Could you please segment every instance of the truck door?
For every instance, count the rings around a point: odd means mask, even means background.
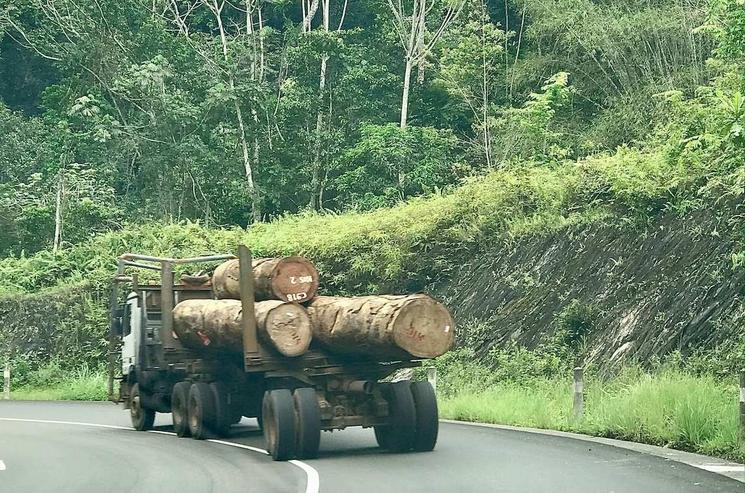
[[[141,313],[141,309],[138,302],[138,295],[135,293],[129,293],[122,318],[122,374],[127,376],[137,363],[137,358],[139,351],[140,327],[142,320]]]

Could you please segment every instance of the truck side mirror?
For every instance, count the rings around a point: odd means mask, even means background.
[[[121,337],[123,333],[123,329],[122,318],[124,315],[124,310],[120,308],[114,311],[111,323],[110,332],[111,335]]]

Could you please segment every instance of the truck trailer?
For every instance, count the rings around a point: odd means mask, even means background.
[[[113,279],[110,303],[109,366],[108,396],[111,401],[122,404],[130,412],[132,427],[145,432],[153,427],[156,413],[171,413],[175,434],[200,439],[229,436],[231,427],[245,417],[256,418],[263,431],[267,450],[275,460],[314,458],[318,455],[321,431],[341,430],[351,426],[372,427],[379,446],[392,452],[429,451],[434,450],[438,433],[438,413],[435,393],[428,381],[384,381],[399,369],[421,367],[422,358],[400,357],[392,361],[361,355],[337,354],[315,343],[302,355],[291,357],[281,354],[258,336],[254,306],[254,280],[251,253],[247,247],[240,245],[238,255],[210,255],[179,259],[130,254],[119,256],[117,274]],[[229,352],[185,346],[174,333],[174,307],[185,300],[209,300],[215,297],[212,287],[197,276],[181,276],[176,280],[176,271],[238,258],[240,268],[240,287],[242,352]],[[143,270],[154,271],[156,281],[139,283]]]

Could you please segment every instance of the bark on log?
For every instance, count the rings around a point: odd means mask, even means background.
[[[254,259],[252,264],[255,284],[255,301],[275,299],[285,301],[306,302],[314,297],[318,287],[318,273],[312,263],[303,257],[287,257],[283,258],[270,258]],[[239,272],[239,261],[235,259],[223,263],[216,268],[213,275],[213,291],[218,299],[240,299]]]
[[[173,311],[174,321],[174,330],[179,339],[185,346],[197,349],[209,348],[220,351],[239,352],[243,349],[243,340],[241,323],[242,309],[240,300],[216,300],[192,299],[177,304]],[[261,340],[270,345],[282,354],[289,357],[298,356],[306,352],[312,339],[310,320],[304,308],[296,303],[290,303],[277,300],[269,300],[255,303],[255,309],[258,334]]]
[[[449,312],[442,304],[423,294],[404,296],[381,295],[349,298],[318,296],[308,305],[313,331],[313,337],[331,351],[346,354],[366,355],[378,358],[398,359],[414,357],[423,358],[432,358],[443,354],[449,350],[454,340],[454,322]]]

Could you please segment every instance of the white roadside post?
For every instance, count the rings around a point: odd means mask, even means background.
[[[436,367],[427,367],[427,379],[428,381],[431,385],[433,389],[436,393],[437,381],[437,371]]]
[[[739,406],[738,435],[739,441],[741,448],[745,443],[745,369],[741,369],[739,376]]]
[[[574,382],[573,415],[575,422],[582,420],[584,412],[584,402],[583,368],[581,367],[574,368],[573,378]]]
[[[6,401],[10,399],[10,364],[6,363],[3,374],[4,376],[3,397]]]

